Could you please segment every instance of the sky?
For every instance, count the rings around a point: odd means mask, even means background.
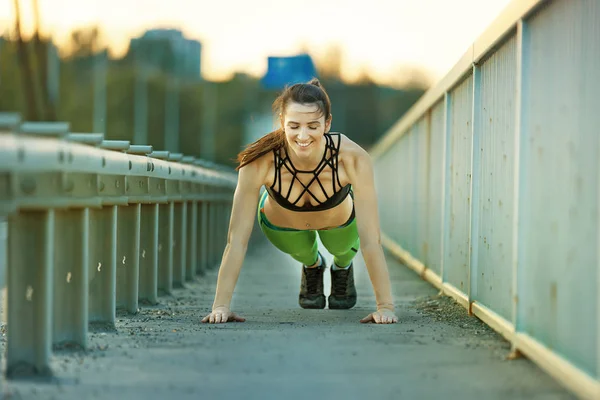
[[[73,29],[97,24],[102,29],[102,40],[114,56],[123,55],[127,50],[130,38],[140,36],[146,29],[160,27],[181,29],[186,37],[202,41],[202,74],[207,79],[224,80],[237,71],[261,77],[266,72],[268,56],[283,56],[296,54],[304,47],[317,57],[333,44],[342,47],[342,76],[349,80],[356,79],[364,70],[379,83],[392,83],[400,80],[401,68],[406,66],[426,69],[433,82],[446,74],[475,40],[508,4],[510,0],[241,0],[39,0],[42,32],[53,36],[59,46],[65,46]],[[0,4],[0,32],[13,26],[15,17],[14,0],[2,0]],[[23,33],[30,34],[33,26],[33,0],[20,0],[23,23]]]

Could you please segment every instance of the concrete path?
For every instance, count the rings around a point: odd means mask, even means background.
[[[117,332],[91,332],[89,351],[63,351],[54,356],[52,365],[56,376],[51,382],[2,381],[6,399],[229,399],[439,399],[575,399],[527,359],[504,361],[510,347],[502,338],[449,299],[437,296],[436,290],[407,268],[388,257],[400,323],[390,325],[359,324],[359,320],[373,310],[374,298],[368,276],[360,255],[355,265],[359,302],[352,310],[302,310],[297,303],[300,275],[300,266],[266,242],[250,250],[239,280],[233,304],[233,310],[247,318],[247,322],[216,325],[202,324],[198,321],[209,311],[213,299],[217,270],[213,271],[170,296],[161,297],[161,305],[145,307],[134,317],[118,316]],[[329,293],[328,270],[325,282]]]

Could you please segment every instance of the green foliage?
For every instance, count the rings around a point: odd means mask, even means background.
[[[198,156],[201,150],[200,135],[202,131],[202,115],[201,111],[202,105],[202,85],[198,82],[180,83],[180,119],[182,122],[180,125],[180,148],[185,149],[185,153]]]
[[[60,93],[57,111],[57,120],[68,121],[73,132],[92,132],[93,128],[93,76],[91,67],[85,64],[79,66],[77,60],[72,60],[61,63],[60,74]]]
[[[135,70],[131,67],[112,64],[109,64],[107,75],[107,116],[105,137],[110,140],[115,140],[120,139],[133,141],[134,127],[134,100],[135,78]]]
[[[21,75],[17,61],[17,47],[15,43],[4,39],[2,45],[0,45],[0,110],[4,111],[19,112],[24,115],[25,107],[25,103],[24,96],[21,84]]]

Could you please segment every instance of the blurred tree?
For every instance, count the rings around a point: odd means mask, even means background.
[[[17,41],[19,69],[26,101],[25,110],[25,117],[31,121],[38,121],[38,104],[36,96],[34,77],[29,51],[27,44],[22,38],[21,27],[20,5],[19,0],[14,0],[15,16],[15,30]]]
[[[74,30],[71,34],[60,73],[60,91],[62,100],[59,109],[59,119],[70,121],[72,130],[78,132],[92,132],[94,128],[94,84],[96,80],[94,67],[99,57],[106,49],[101,40],[102,36],[101,30],[96,26],[87,26]]]
[[[68,58],[78,59],[86,59],[101,50],[100,40],[101,36],[100,29],[96,26],[78,28],[71,33],[69,47]]]
[[[22,72],[19,67],[19,58],[17,40],[8,40],[7,36],[3,41],[3,45],[0,48],[0,110],[6,111],[17,112],[21,113],[25,117],[27,114],[27,102],[25,96],[25,91],[23,87],[24,82],[21,76]]]
[[[323,56],[316,58],[315,63],[320,78],[324,80],[330,80],[341,81],[342,79],[341,74],[343,62],[343,52],[341,46],[335,44],[329,46],[325,51]]]
[[[180,87],[180,134],[180,146],[187,153],[199,157],[201,149],[202,119],[203,115],[201,111],[202,103],[202,94],[203,86],[201,82],[189,82],[183,81]]]
[[[136,144],[142,144],[133,142],[134,132],[134,90],[136,76],[136,72],[132,66],[117,62],[113,62],[108,64],[107,79],[107,98],[106,131],[105,135],[107,139],[115,140],[120,139],[125,140],[129,140]],[[152,144],[149,140],[147,144]]]
[[[432,80],[428,72],[422,68],[409,65],[403,65],[397,67],[394,71],[392,83],[394,87],[408,89],[427,90],[432,84]]]
[[[352,82],[360,86],[370,86],[375,85],[375,81],[374,80],[367,69],[368,68],[362,67],[358,77]]]
[[[48,88],[48,50],[49,44],[47,40],[42,40],[40,33],[40,23],[41,25],[38,0],[33,0],[33,5],[35,26],[34,31],[33,40],[35,48],[36,61],[37,65],[38,86],[41,93],[40,97],[41,113],[40,117],[44,120],[55,121],[56,119],[56,111],[53,104],[50,100]]]

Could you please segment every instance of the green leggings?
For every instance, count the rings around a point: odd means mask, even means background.
[[[288,254],[301,263],[308,266],[315,264],[318,258],[318,252],[317,233],[326,249],[334,256],[335,265],[344,267],[350,264],[358,251],[360,244],[356,222],[354,217],[342,226],[334,228],[321,230],[300,230],[275,226],[268,221],[263,211],[263,206],[268,193],[265,191],[261,196],[258,207],[258,221],[261,229],[270,242],[281,251]]]

